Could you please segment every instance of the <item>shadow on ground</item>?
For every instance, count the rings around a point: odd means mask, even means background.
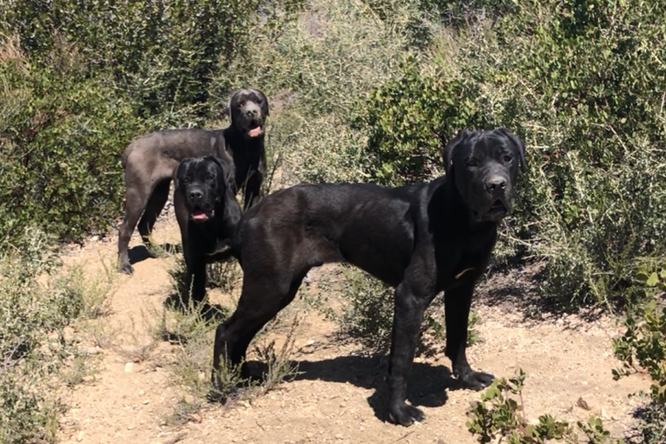
[[[138,245],[131,248],[128,252],[130,264],[134,264],[146,260],[146,259],[159,257],[159,253],[157,254],[153,253],[144,245]],[[164,252],[168,255],[179,253],[182,253],[182,248],[180,244],[165,243],[158,246],[158,251]]]
[[[385,381],[387,374],[387,357],[345,356],[315,361],[294,361],[293,365],[298,366],[298,373],[294,380],[319,380],[328,382],[349,383],[355,386],[367,389],[375,389],[374,393],[368,398],[368,403],[373,410],[377,418],[383,421],[387,421],[388,387]],[[449,368],[443,365],[436,365],[414,362],[409,380],[407,394],[407,399],[413,406],[434,407],[444,406],[448,399],[447,391],[461,389],[462,385],[453,377]],[[252,374],[266,369],[265,364],[257,361],[251,361],[247,364],[252,367]]]

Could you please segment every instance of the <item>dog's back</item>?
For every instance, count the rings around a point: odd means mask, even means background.
[[[130,155],[134,152],[141,152],[153,156],[159,156],[180,162],[186,158],[213,155],[220,156],[226,154],[225,142],[222,134],[224,130],[210,130],[193,128],[191,129],[174,129],[155,132],[142,135],[134,139],[125,149],[122,156],[123,167],[126,167]]]
[[[267,251],[280,251],[297,260],[296,256],[308,257],[308,265],[319,265],[323,263],[346,261],[356,265],[384,280],[392,281],[402,275],[404,262],[401,257],[408,257],[414,242],[413,211],[418,211],[418,205],[413,205],[420,188],[393,189],[371,184],[302,184],[270,194],[245,214],[233,242],[234,248],[242,257],[246,255],[263,254]],[[392,262],[398,266],[388,271],[376,269],[375,264]]]

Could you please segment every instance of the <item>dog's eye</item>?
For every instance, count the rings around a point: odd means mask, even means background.
[[[212,175],[207,175],[205,179],[206,181],[211,182],[214,180],[214,176]]]
[[[471,167],[475,167],[478,166],[478,162],[476,158],[472,158],[467,161],[467,166]]]
[[[238,107],[241,108],[245,105],[245,101],[241,101],[238,103]]]
[[[512,161],[512,157],[509,155],[504,155],[503,157],[503,161],[506,163],[508,163]]]

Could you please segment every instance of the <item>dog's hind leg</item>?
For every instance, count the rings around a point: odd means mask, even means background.
[[[217,328],[215,339],[212,378],[214,390],[219,393],[223,391],[220,375],[220,369],[221,360],[225,361],[226,366],[234,366],[240,364],[244,361],[248,346],[256,334],[285,307],[293,300],[306,272],[302,272],[296,277],[286,289],[281,285],[259,279],[253,279],[246,274],[244,278],[243,290],[236,310],[231,317]],[[243,372],[245,376],[249,376],[247,370],[244,366]]]
[[[144,208],[147,198],[147,194],[141,188],[131,188],[127,187],[125,201],[125,214],[122,222],[119,228],[118,249],[118,271],[128,274],[133,274],[133,268],[130,263],[128,251],[129,241]]]
[[[138,229],[142,239],[147,248],[149,253],[154,257],[156,256],[150,237],[157,218],[163,209],[168,199],[171,178],[158,182],[151,193],[142,216],[138,224]]]

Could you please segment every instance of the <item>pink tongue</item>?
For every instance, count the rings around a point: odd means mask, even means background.
[[[207,218],[207,215],[203,212],[199,212],[201,213],[193,213],[192,215],[192,219],[195,220],[203,220]]]
[[[257,127],[249,130],[248,133],[251,137],[256,137],[260,135],[261,131],[261,127]]]

